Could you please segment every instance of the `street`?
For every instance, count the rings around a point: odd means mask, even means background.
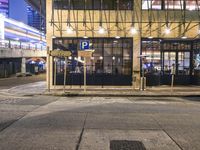
[[[23,96],[15,93],[15,94],[0,95],[0,149],[3,150],[110,150],[110,145],[111,141],[140,141],[147,150],[199,150],[200,144],[199,140],[200,138],[200,102],[198,97],[113,97],[63,97],[36,95]]]

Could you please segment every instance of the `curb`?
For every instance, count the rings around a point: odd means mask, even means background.
[[[179,94],[173,94],[175,95],[167,94],[159,95],[153,94],[151,95],[147,94],[141,95],[143,94],[120,94],[122,95],[118,94],[87,94],[71,93],[67,93],[63,94],[65,93],[60,94],[50,93],[45,93],[43,94],[39,94],[41,95],[52,96],[67,97],[200,97],[200,94],[195,95],[193,94],[183,94],[185,95]]]

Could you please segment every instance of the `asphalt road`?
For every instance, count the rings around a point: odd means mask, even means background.
[[[110,150],[110,141],[128,140],[129,141],[141,141],[147,150],[199,150],[200,146],[200,102],[198,97],[189,98],[162,97],[157,98],[147,97],[122,97],[64,97],[42,96],[19,97],[11,95],[13,96],[1,97],[0,95],[0,150]]]

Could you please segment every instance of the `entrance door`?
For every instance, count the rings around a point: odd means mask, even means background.
[[[164,51],[162,57],[162,66],[163,74],[161,78],[162,80],[162,84],[168,84],[168,86],[171,82],[171,74],[173,63],[175,66],[175,84],[190,84],[190,74],[191,76],[190,69],[190,52],[181,51],[177,52],[172,51]]]

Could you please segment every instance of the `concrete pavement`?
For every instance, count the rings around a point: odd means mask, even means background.
[[[172,92],[170,86],[146,87],[148,88],[144,91],[137,90],[133,90],[131,87],[115,88],[106,87],[102,88],[96,87],[88,87],[86,93],[84,92],[83,88],[78,87],[66,88],[65,93],[63,90],[59,89],[60,90],[52,89],[49,93],[46,88],[46,83],[45,81],[41,81],[39,82],[31,83],[12,87],[12,88],[4,90],[0,90],[0,93],[5,93],[21,95],[40,95],[61,96],[104,96],[102,97],[109,96],[122,97],[122,96],[126,97],[139,96],[147,96],[145,97],[152,96],[165,97],[165,96],[169,97],[170,96],[175,97],[196,96],[200,96],[200,86],[175,86]]]
[[[193,97],[192,98],[168,97],[163,98],[157,97],[100,97],[64,97],[40,96],[27,97],[23,97],[23,99],[13,102],[5,101],[1,100],[0,111],[1,128],[0,137],[0,149],[3,150],[60,150],[109,150],[111,140],[126,140],[133,141],[138,140],[143,143],[147,150],[199,150],[200,144],[199,140],[200,138],[200,104],[198,101],[199,98]]]

